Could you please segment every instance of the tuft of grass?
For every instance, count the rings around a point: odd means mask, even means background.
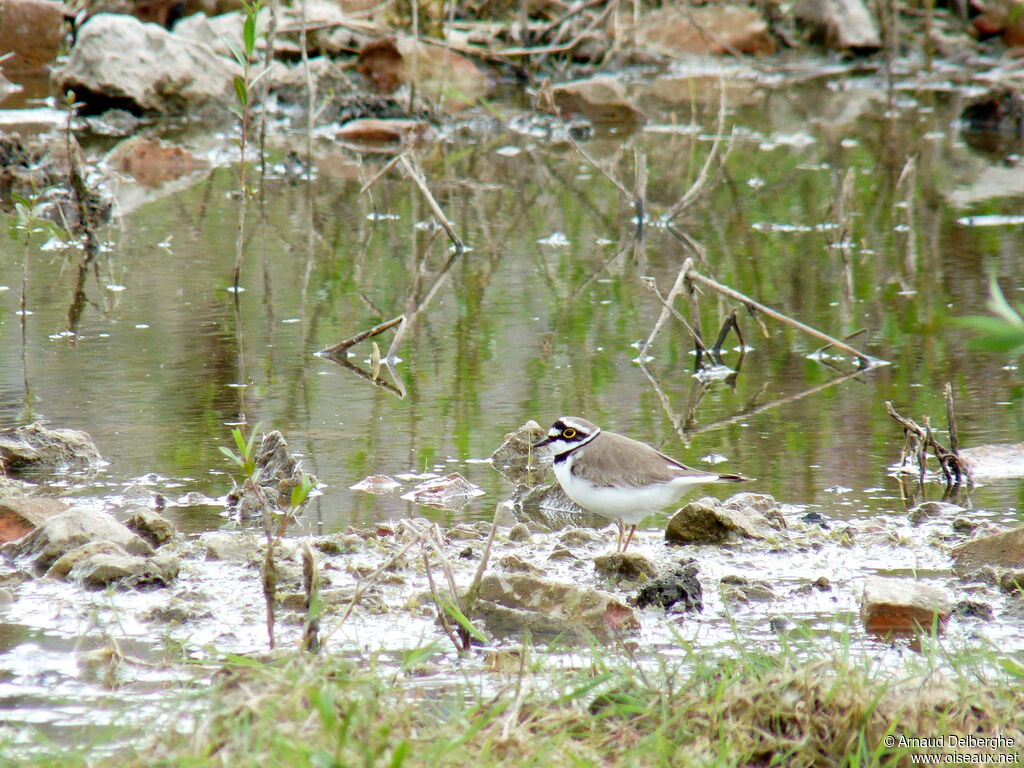
[[[1024,672],[1019,660],[990,650],[944,650],[933,638],[921,654],[905,653],[898,671],[849,652],[849,646],[822,649],[820,640],[792,639],[773,651],[756,650],[739,638],[716,654],[690,647],[675,666],[650,660],[640,662],[610,649],[591,649],[591,656],[572,667],[544,662],[543,650],[532,649],[517,679],[480,671],[478,680],[466,671],[462,683],[432,681],[385,669],[379,658],[359,666],[337,654],[279,656],[270,663],[234,657],[223,662],[209,691],[181,706],[194,720],[189,729],[162,732],[146,747],[112,757],[93,756],[90,765],[129,768],[161,766],[463,766],[747,765],[882,766],[910,764],[913,749],[902,739],[999,735],[1014,742],[1016,754],[1024,742]],[[438,650],[436,643],[405,658],[433,656]],[[947,753],[966,751],[951,745]]]

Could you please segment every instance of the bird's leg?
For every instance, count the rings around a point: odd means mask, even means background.
[[[633,524],[630,528],[629,532],[624,545],[621,550],[624,554],[637,528],[637,524]]]
[[[618,528],[618,533],[616,551],[617,553],[622,551],[622,545],[624,533],[624,526],[623,521],[617,519],[616,523]]]

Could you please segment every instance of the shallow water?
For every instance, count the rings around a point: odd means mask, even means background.
[[[291,178],[279,163],[303,140],[285,131],[272,142],[265,191],[250,204],[238,313],[229,289],[235,254],[238,194],[235,167],[221,164],[230,142],[197,128],[165,130],[168,137],[213,160],[216,168],[153,190],[124,179],[115,189],[122,211],[86,284],[87,303],[72,336],[66,330],[78,251],[29,248],[26,372],[21,365],[18,308],[23,250],[18,240],[0,240],[0,371],[0,419],[5,427],[31,416],[91,433],[108,464],[97,474],[67,480],[63,492],[107,503],[135,484],[171,500],[167,515],[186,533],[230,526],[218,506],[172,505],[192,490],[217,499],[230,488],[232,467],[219,451],[242,414],[249,425],[280,429],[323,486],[298,528],[324,534],[402,517],[426,516],[443,526],[487,519],[512,489],[484,460],[507,433],[531,418],[545,426],[561,414],[575,414],[649,442],[690,464],[755,477],[748,489],[840,519],[902,522],[906,502],[889,468],[898,460],[902,436],[883,408],[888,399],[906,416],[944,425],[943,384],[954,384],[962,445],[1020,441],[1024,431],[1021,376],[1014,361],[971,349],[956,316],[986,312],[988,270],[994,270],[1013,304],[1024,289],[1024,232],[1017,221],[1024,185],[1004,178],[993,193],[990,179],[1008,168],[966,142],[956,121],[965,93],[924,80],[901,83],[890,106],[882,80],[824,71],[741,78],[723,129],[716,127],[717,96],[694,106],[661,101],[680,87],[665,77],[639,98],[649,118],[645,129],[599,128],[579,143],[607,171],[632,189],[637,156],[647,163],[647,221],[642,245],[633,247],[633,205],[567,141],[559,123],[500,104],[422,147],[419,160],[433,193],[471,250],[454,261],[403,337],[397,369],[404,398],[314,353],[421,304],[452,254],[419,191],[395,169],[359,194],[390,156],[354,153],[320,139],[316,179]],[[657,220],[689,187],[716,139],[731,143],[725,167],[675,225],[705,249],[700,272],[835,337],[866,329],[849,343],[888,364],[858,374],[846,355],[811,359],[822,342],[766,319],[767,337],[742,309],[738,316],[748,350],[735,381],[715,381],[705,388],[693,376],[692,342],[671,318],[652,345],[646,373],[635,359],[661,308],[638,278],[651,275],[664,296],[690,251]],[[38,675],[59,674],[61,651],[81,630],[44,617],[8,614],[0,656],[5,718],[44,710],[10,704],[30,655]],[[446,474],[457,470],[486,492],[458,511],[419,507],[398,497],[418,481],[406,478],[397,493],[378,497],[347,488],[369,474]],[[881,550],[850,552],[834,567],[848,591],[865,573],[948,567],[941,554],[922,564]],[[990,481],[970,496],[979,519],[1019,523],[1024,485],[1011,478]],[[824,566],[819,557],[741,560],[730,563],[779,584]],[[810,601],[801,616],[823,629],[857,609],[849,591],[842,601]],[[700,298],[701,323],[711,338],[733,304],[706,290]],[[354,348],[352,362],[367,368],[369,342]],[[719,562],[706,552],[708,578],[721,576]],[[708,627],[725,626],[721,611],[711,610]],[[689,317],[685,296],[675,305]],[[749,625],[764,624],[758,608]]]

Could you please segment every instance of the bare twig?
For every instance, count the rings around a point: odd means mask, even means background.
[[[665,308],[674,318],[680,322],[693,339],[699,351],[706,351],[706,348],[700,335],[690,324],[658,290],[655,278],[648,276],[641,276],[640,279],[641,284],[654,294]]]
[[[857,358],[861,367],[872,367],[884,362],[859,351],[839,340],[803,323],[762,304],[731,288],[696,272],[689,266],[690,259],[684,265],[685,276],[689,279],[700,283],[724,295],[728,296],[781,322],[785,323],[814,337],[823,340]]]
[[[377,335],[397,325],[404,324],[406,320],[405,315],[400,315],[396,317],[379,324],[371,328],[356,334],[336,344],[321,351],[320,355],[335,356],[345,351],[350,347],[360,342]],[[387,357],[391,358],[392,352],[390,349]]]
[[[304,623],[302,649],[308,652],[316,652],[320,649],[319,635],[321,606],[320,601],[320,573],[318,559],[307,537],[300,543],[303,568],[303,582],[306,600],[306,617]]]
[[[410,177],[416,183],[431,209],[438,222],[445,230],[456,249],[460,253],[465,250],[465,245],[456,233],[454,228],[430,191],[422,174],[406,153],[399,156],[399,161]]]

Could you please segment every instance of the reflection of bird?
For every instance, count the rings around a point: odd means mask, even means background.
[[[563,416],[552,425],[546,438],[535,444],[535,448],[547,446],[553,451],[555,475],[565,493],[580,507],[616,521],[619,531],[617,551],[625,552],[640,520],[677,500],[692,487],[703,484],[721,482],[741,482],[750,479],[739,475],[723,475],[692,469],[646,444],[612,432],[607,432],[581,418]],[[623,543],[626,522],[630,524],[630,532]]]

